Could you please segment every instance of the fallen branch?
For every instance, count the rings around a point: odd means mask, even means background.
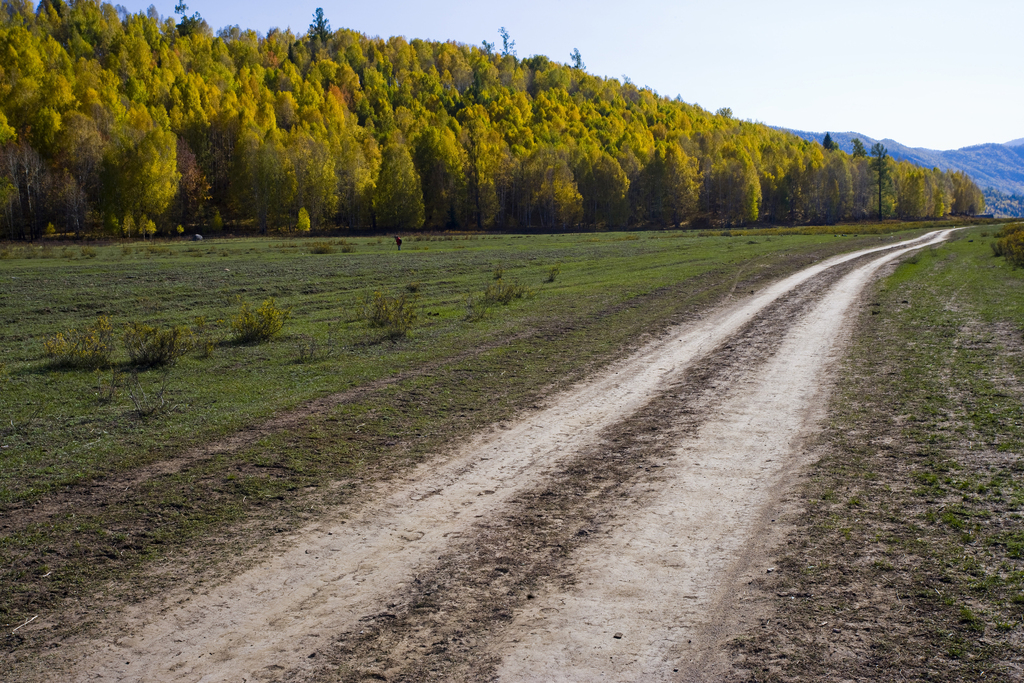
[[[17,627],[12,631],[12,635],[18,630],[38,618],[38,615],[35,615],[19,626]]]

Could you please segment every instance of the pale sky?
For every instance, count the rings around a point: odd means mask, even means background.
[[[1024,137],[1024,62],[1018,37],[1024,22],[1024,0],[862,0],[854,4],[802,0],[681,0],[557,1],[521,0],[499,4],[457,0],[364,2],[252,0],[242,3],[219,0],[190,0],[188,13],[199,12],[215,31],[232,23],[264,33],[273,26],[305,33],[319,5],[333,29],[350,28],[372,36],[449,40],[478,45],[485,39],[501,46],[498,27],[507,27],[520,58],[540,54],[565,63],[574,47],[579,49],[589,72],[606,77],[629,77],[634,83],[712,110],[728,106],[738,118],[809,131],[855,131],[877,139],[890,138],[909,146],[945,150]],[[153,2],[161,15],[173,15],[175,0]],[[130,11],[144,11],[150,2],[131,0],[123,3]]]

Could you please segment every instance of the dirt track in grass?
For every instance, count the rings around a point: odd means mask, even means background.
[[[277,680],[598,680],[709,680],[725,675],[724,642],[751,625],[762,609],[743,588],[767,571],[766,557],[785,530],[775,523],[808,456],[801,445],[813,433],[828,390],[830,368],[842,346],[849,310],[877,270],[905,252],[945,238],[948,230],[915,241],[829,259],[658,338],[628,358],[556,397],[513,424],[499,425],[381,487],[358,508],[329,512],[288,539],[286,550],[214,588],[185,586],[106,617],[98,638],[69,643],[22,673],[28,678],[49,678],[59,669],[68,680],[164,681]],[[25,630],[50,628],[44,617]]]

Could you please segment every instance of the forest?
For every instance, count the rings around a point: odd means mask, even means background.
[[[993,213],[998,216],[1017,217],[1024,217],[1024,196],[1015,193],[1009,194],[990,188],[984,191],[985,204],[988,211]]]
[[[630,82],[588,74],[577,50],[565,64],[540,55],[520,59],[508,31],[500,30],[501,46],[371,37],[349,29],[334,30],[319,8],[305,34],[271,28],[264,34],[230,25],[215,32],[182,2],[175,17],[161,17],[153,6],[144,14],[94,0],[44,0],[36,7],[24,0],[5,0],[0,15],[0,190],[3,238],[32,241],[45,235],[141,237],[182,233],[366,230],[552,230],[644,227],[830,223],[882,217],[913,219],[982,212],[982,193],[967,174],[922,168],[862,149],[850,155],[735,116],[726,107],[713,113]]]

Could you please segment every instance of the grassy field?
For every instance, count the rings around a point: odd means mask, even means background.
[[[285,530],[322,506],[352,499],[364,482],[411,463],[480,427],[509,417],[557,386],[573,381],[658,330],[724,297],[734,287],[750,288],[826,255],[879,241],[880,237],[846,238],[829,235],[744,238],[670,233],[408,239],[399,253],[388,239],[365,238],[330,243],[334,253],[314,253],[314,241],[258,239],[60,249],[8,248],[0,262],[0,362],[3,366],[0,400],[0,620],[13,622],[65,597],[87,595],[99,581],[133,571],[169,551],[217,545],[228,525],[259,518],[273,530]],[[113,367],[78,369],[57,368],[42,353],[48,336],[93,324],[101,314],[109,318],[116,339],[129,321],[155,326],[192,325],[200,315],[206,320],[205,342],[170,367],[133,369],[122,346],[114,352]],[[242,300],[257,305],[269,297],[292,312],[281,334],[263,344],[236,344],[230,324]],[[345,398],[280,430],[265,430],[253,441],[183,459],[183,452],[262,424],[273,416],[341,391]],[[417,322],[405,338],[392,339],[362,318],[363,303],[377,291],[409,298]],[[486,290],[499,282],[523,286],[524,296],[507,305],[483,302]],[[181,461],[163,471],[159,463]],[[319,347],[310,359],[310,339]]]
[[[85,600],[116,576],[128,599],[155,589],[153,583],[131,582],[155,558],[183,557],[192,571],[205,571],[256,543],[303,522],[323,507],[357,499],[363,486],[389,476],[487,425],[506,419],[661,331],[736,291],[745,292],[830,254],[917,235],[922,226],[886,226],[913,229],[896,234],[726,235],[675,232],[409,238],[399,253],[388,239],[355,238],[317,246],[316,240],[237,239],[83,247],[0,247],[0,586],[0,622],[17,623],[70,597]],[[132,367],[119,336],[127,323],[194,327],[198,346],[171,366],[147,369]],[[99,315],[108,317],[118,344],[111,365],[91,370],[56,367],[44,354],[44,342],[55,334],[95,324]],[[230,324],[244,301],[256,307],[269,298],[291,313],[281,334],[265,343],[238,343]],[[393,337],[369,324],[363,312],[375,293],[405,298],[417,316],[407,336]],[[523,295],[506,304],[485,301],[499,283]],[[299,416],[284,428],[267,428],[267,421],[282,414]],[[323,396],[334,398],[314,411],[303,407]]]
[[[758,681],[833,680],[1020,680],[1024,671],[1024,397],[1024,274],[992,255],[990,229],[977,226],[955,241],[912,257],[879,284],[861,315],[857,339],[832,406],[832,423],[821,441],[824,456],[805,490],[806,508],[779,572],[764,581],[779,613],[752,639],[739,641],[736,648]]]

